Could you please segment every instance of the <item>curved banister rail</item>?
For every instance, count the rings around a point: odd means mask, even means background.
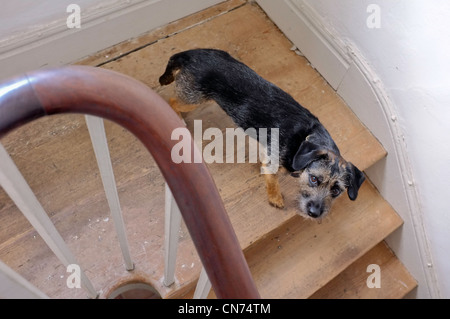
[[[170,107],[159,95],[142,83],[132,78],[116,72],[98,68],[83,66],[69,66],[64,68],[32,72],[4,83],[0,85],[0,137],[15,128],[43,116],[62,113],[78,113],[94,115],[108,119],[126,128],[138,138],[153,156],[173,194],[216,294],[220,298],[260,298],[256,288],[238,241],[219,194],[205,163],[173,163],[170,152],[177,141],[171,140],[172,130],[185,126]],[[193,152],[199,152],[191,138],[190,142]]]

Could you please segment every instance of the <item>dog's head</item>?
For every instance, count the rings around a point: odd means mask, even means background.
[[[298,177],[300,185],[299,204],[300,214],[306,217],[317,218],[322,218],[329,212],[333,202],[338,197],[346,190],[350,199],[354,201],[357,197],[359,189],[365,179],[364,174],[355,166],[351,163],[344,160],[341,156],[334,153],[308,141],[304,141],[301,145],[293,159],[292,167],[296,172],[291,175]]]

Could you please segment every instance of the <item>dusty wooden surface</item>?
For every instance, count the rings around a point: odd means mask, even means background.
[[[359,196],[360,202],[357,206],[347,200],[339,200],[336,204],[332,215],[320,224],[303,219],[297,216],[288,223],[268,234],[266,238],[248,248],[245,252],[247,260],[261,295],[267,298],[307,298],[346,268],[355,260],[362,256],[377,243],[381,241],[402,224],[401,220],[388,204],[380,197],[370,183],[365,183],[360,190]],[[276,273],[270,269],[277,269]]]
[[[384,241],[376,246],[326,285],[310,297],[312,299],[395,299],[402,298],[413,289],[417,286],[417,283],[398,259],[394,255]],[[367,279],[371,275],[376,273],[370,268],[368,273],[368,266],[373,264],[378,265],[380,277],[379,287],[367,286]],[[369,281],[372,285],[374,282],[370,277]]]
[[[59,230],[80,261],[87,274],[104,296],[115,284],[136,278],[154,285],[164,298],[191,287],[198,276],[201,266],[184,225],[180,231],[180,242],[175,285],[167,289],[162,285],[163,263],[163,241],[164,181],[155,163],[140,143],[129,133],[117,125],[107,121],[105,125],[121,202],[136,270],[129,274],[124,268],[84,119],[79,115],[63,115],[40,120],[10,134],[1,140],[11,155]],[[334,138],[346,158],[363,170],[386,155],[384,150],[344,104],[322,77],[309,65],[308,61],[291,50],[292,45],[256,5],[237,0],[226,2],[114,47],[77,63],[97,65],[127,74],[143,82],[167,98],[171,95],[171,88],[160,88],[157,82],[165,67],[168,59],[175,52],[198,47],[212,47],[225,50],[247,64],[264,77],[280,86],[319,117]],[[286,200],[286,209],[280,210],[269,206],[266,200],[263,177],[258,174],[259,165],[248,164],[213,164],[209,165],[243,249],[272,233],[295,216],[296,179],[285,176],[281,178],[281,187]],[[81,290],[66,288],[67,272],[0,189],[0,258],[52,297],[66,298],[86,296]],[[210,127],[235,127],[215,103],[210,103],[184,116],[190,129],[195,119],[203,119],[203,129]],[[298,220],[298,230],[312,235],[320,230],[323,237],[346,214],[336,210],[321,225]],[[368,185],[355,203],[342,196],[337,205],[345,209],[359,211],[368,206],[363,194],[373,192]],[[399,222],[395,213],[386,213],[388,226],[380,234],[389,233]],[[352,257],[363,255],[369,248],[350,250]],[[359,214],[348,224],[363,228]],[[249,260],[255,269],[263,267],[255,262],[258,258],[256,253],[255,261]],[[271,296],[272,289],[268,286],[265,296]],[[246,253],[250,255],[255,248],[250,247]],[[309,283],[320,287],[326,283]],[[343,270],[343,263],[336,269]],[[267,276],[261,269],[261,277]],[[274,296],[283,297],[284,292]]]

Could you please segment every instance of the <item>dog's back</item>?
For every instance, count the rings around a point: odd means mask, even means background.
[[[287,93],[261,77],[255,72],[223,51],[211,49],[198,49],[177,53],[170,58],[165,73],[159,78],[162,86],[175,81],[178,98],[188,104],[196,104],[212,99],[229,115],[238,126],[245,130],[252,128],[257,130],[278,128],[278,143],[279,163],[289,171],[301,173],[295,174],[301,181],[300,210],[314,219],[328,213],[332,202],[347,187],[349,199],[356,199],[358,190],[365,178],[363,174],[352,164],[341,157],[338,148],[328,132],[316,117],[298,103]],[[269,201],[272,205],[282,208],[284,204],[277,180],[272,178],[266,178]],[[267,146],[270,154],[271,145],[270,138],[268,135]]]
[[[270,90],[278,89],[270,83],[266,81],[244,64],[231,57],[228,53],[220,50],[212,49],[196,49],[177,53],[170,58],[165,72],[159,79],[161,85],[166,85],[176,80],[177,93],[184,103],[197,104],[203,100],[209,99],[213,99],[223,107],[225,111],[231,111],[231,108],[238,107],[247,102],[251,102],[256,99],[261,98]]]
[[[283,163],[285,158],[292,158],[293,154],[283,154],[283,151],[296,150],[299,145],[282,145],[288,143],[300,144],[313,129],[321,126],[317,118],[304,108],[287,93],[263,78],[244,64],[230,56],[227,52],[213,49],[196,49],[177,53],[171,57],[164,73],[159,80],[162,86],[175,81],[177,96],[186,104],[198,104],[211,99],[217,102],[221,107],[234,121],[237,125],[245,130],[249,128],[279,128],[281,136],[285,137],[280,141],[280,155]]]

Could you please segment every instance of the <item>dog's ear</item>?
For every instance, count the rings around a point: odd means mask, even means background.
[[[300,146],[296,154],[293,159],[292,164],[292,168],[296,171],[300,171],[306,168],[309,164],[318,159],[322,153],[317,145],[305,140]]]
[[[363,173],[355,166],[352,163],[348,162],[348,164],[346,168],[348,174],[347,177],[347,183],[348,187],[347,189],[348,195],[351,200],[355,200],[356,199],[358,195],[358,191],[360,187],[365,180],[365,177]]]

